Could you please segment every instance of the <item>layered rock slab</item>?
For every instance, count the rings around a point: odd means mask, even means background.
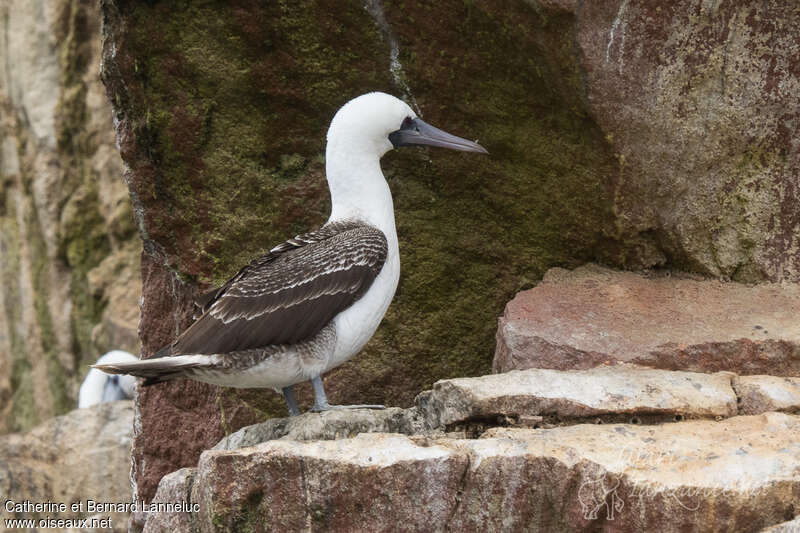
[[[131,401],[119,401],[71,411],[65,415],[48,420],[26,433],[16,433],[0,437],[0,492],[5,500],[37,502],[57,502],[69,505],[73,502],[82,502],[127,503],[131,501],[131,491],[129,477],[130,452],[133,428],[133,405]],[[42,513],[10,512],[4,505],[0,510],[0,519],[16,518],[27,519],[87,517],[86,513],[72,513],[68,507],[67,513],[46,512]],[[114,532],[127,532],[128,518],[127,513],[102,513],[101,519],[110,515]]]
[[[295,417],[271,419],[261,423],[247,426],[223,438],[213,449],[218,450],[230,450],[258,444],[266,441],[279,439],[296,441],[331,440],[352,437],[362,433],[399,433],[408,435],[425,433],[428,428],[416,409],[387,408],[383,410],[332,410],[320,413],[308,413]]]
[[[497,372],[528,368],[583,369],[611,362],[626,362],[666,369],[712,372],[727,370],[742,374],[800,375],[800,305],[800,285],[791,283],[769,283],[752,286],[736,283],[616,271],[594,265],[589,265],[570,271],[559,268],[550,269],[536,288],[519,293],[507,306],[499,324],[493,370]]]
[[[442,427],[469,420],[493,418],[500,416],[540,416],[558,420],[564,419],[613,415],[668,415],[669,420],[688,418],[731,416],[737,413],[737,400],[731,385],[732,375],[727,373],[710,374],[637,368],[623,365],[616,365],[577,371],[563,371],[544,369],[532,369],[478,377],[443,380],[435,383],[432,390],[419,396],[418,402],[429,427]]]
[[[760,375],[756,376],[738,376],[734,378],[732,383],[739,401],[739,413],[744,414],[754,414],[771,411],[800,412],[800,378],[793,378]]]
[[[585,370],[564,371],[545,369],[533,369],[469,378],[459,378],[437,381],[433,388],[418,395],[415,406],[409,409],[391,408],[377,411],[359,410],[334,410],[322,413],[307,413],[298,417],[275,419],[245,427],[226,436],[212,449],[230,450],[277,439],[300,441],[343,439],[362,433],[397,433],[409,435],[441,436],[446,435],[477,436],[490,427],[499,426],[535,428],[584,423],[617,423],[654,424],[704,418],[724,418],[739,414],[758,414],[770,411],[797,412],[800,408],[797,379],[766,376],[737,376],[728,372],[711,374],[653,369],[628,365],[611,365]]]
[[[267,531],[306,529],[325,531],[367,530],[442,531],[570,531],[602,527],[604,531],[643,531],[658,527],[663,531],[756,531],[792,518],[800,491],[800,446],[792,436],[800,432],[800,417],[778,413],[738,417],[719,422],[706,420],[656,426],[616,425],[584,425],[538,430],[497,428],[474,440],[434,439],[382,434],[363,434],[354,438],[320,442],[273,441],[237,450],[204,452],[196,469],[184,469],[166,478],[155,501],[187,494],[201,509],[195,516],[151,515],[145,531],[167,531],[167,523],[181,523],[192,531],[227,531],[255,527]]]
[[[731,385],[732,373],[706,374],[641,368],[628,365],[616,365],[580,371],[564,371],[534,369],[470,378],[460,378],[437,381],[431,390],[418,394],[415,407],[407,409],[391,408],[376,411],[360,410],[333,410],[321,413],[309,413],[296,417],[275,419],[245,427],[224,437],[213,449],[230,450],[276,439],[301,441],[342,439],[364,433],[397,433],[411,435],[478,434],[495,425],[548,427],[589,421],[593,423],[625,422],[642,423],[671,422],[697,418],[730,417],[745,407],[750,415],[768,410],[763,403],[751,405],[737,398]]]

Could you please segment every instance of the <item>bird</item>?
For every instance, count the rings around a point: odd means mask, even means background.
[[[116,375],[108,375],[95,368],[91,368],[79,390],[78,408],[83,408],[92,406],[97,404],[133,398],[136,383],[135,377],[127,375],[120,376]],[[97,364],[132,362],[138,361],[138,358],[131,353],[121,350],[111,350],[97,360]]]
[[[330,217],[321,228],[292,237],[246,265],[223,285],[197,299],[199,317],[173,341],[150,358],[133,362],[96,364],[94,368],[113,374],[131,374],[145,379],[143,387],[180,377],[235,388],[270,388],[284,395],[290,417],[301,414],[292,388],[300,382],[311,381],[314,393],[313,413],[332,409],[385,408],[379,405],[329,405],[321,376],[358,354],[377,329],[394,296],[400,276],[400,258],[391,191],[380,167],[380,160],[389,150],[406,146],[431,146],[484,154],[489,152],[476,142],[454,136],[424,122],[406,102],[383,92],[369,92],[347,102],[335,113],[327,133],[325,164],[331,203]]]

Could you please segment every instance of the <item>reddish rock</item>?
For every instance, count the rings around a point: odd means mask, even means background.
[[[233,451],[210,451],[201,456],[192,493],[193,501],[200,504],[200,523],[217,531],[240,531],[257,524],[265,531],[299,531],[303,530],[348,531],[440,531],[445,528],[457,505],[457,493],[469,461],[465,455],[458,455],[440,446],[418,446],[406,437],[386,434],[364,434],[353,439],[300,443],[289,441],[276,441],[260,446]]]
[[[750,286],[736,283],[621,272],[590,265],[573,270],[551,269],[536,288],[518,294],[508,305],[499,322],[494,368],[495,373],[528,368],[583,369],[607,363],[626,362],[666,369],[702,372],[731,371],[742,374],[800,375],[800,285],[787,283]]]
[[[800,277],[799,231],[800,217],[800,143],[796,134],[800,118],[800,60],[796,30],[800,25],[800,13],[795,3],[780,0],[705,2],[689,0],[614,0],[574,3],[576,48],[580,49],[584,71],[585,96],[590,115],[604,133],[618,160],[618,172],[609,178],[615,192],[613,210],[617,218],[618,235],[640,243],[638,251],[619,251],[613,261],[631,267],[666,266],[747,281],[763,279],[797,281]]]
[[[137,495],[153,495],[162,476],[178,468],[194,466],[200,453],[224,436],[226,427],[237,428],[260,421],[263,416],[240,401],[236,391],[229,391],[194,381],[181,380],[153,387],[140,387],[137,396],[137,413],[132,454],[132,474]],[[188,324],[193,306],[190,292],[175,276],[153,261],[150,255],[144,253],[142,265],[143,282],[147,288],[147,298],[143,299],[140,332],[146,356],[151,355],[157,348],[169,342],[175,334],[177,327]],[[270,395],[271,391],[257,391],[252,394]],[[153,416],[141,416],[148,412],[159,413]],[[140,525],[141,516],[136,515],[135,522]]]

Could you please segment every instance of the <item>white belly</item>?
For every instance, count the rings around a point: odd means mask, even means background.
[[[310,379],[305,373],[298,355],[295,350],[291,349],[278,353],[248,369],[238,372],[232,373],[216,370],[199,371],[194,378],[199,381],[221,386],[239,388],[269,388],[279,392],[282,388]]]
[[[321,375],[325,370],[335,349],[335,335],[333,326],[329,325],[308,340],[292,345],[271,346],[248,353],[240,353],[239,356],[254,357],[257,362],[248,367],[233,369],[224,367],[224,359],[228,356],[222,355],[204,357],[217,358],[218,367],[202,368],[195,371],[194,379],[214,384],[242,388],[271,388],[279,391],[283,388]]]
[[[340,365],[361,351],[377,329],[393,298],[399,281],[400,265],[396,236],[393,241],[389,240],[387,259],[381,271],[365,294],[355,303],[347,309],[338,314],[334,319],[336,331],[336,345],[325,371]]]

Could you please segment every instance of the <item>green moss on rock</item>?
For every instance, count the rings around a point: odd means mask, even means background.
[[[142,85],[141,101],[126,112],[137,116],[141,142],[145,143],[159,174],[142,197],[156,208],[146,214],[148,235],[177,255],[175,268],[200,276],[203,281],[221,281],[253,256],[285,237],[285,230],[294,224],[279,201],[285,190],[298,187],[295,181],[309,158],[323,150],[325,129],[317,126],[327,122],[351,84],[385,88],[387,76],[368,63],[364,72],[352,72],[358,57],[354,52],[337,55],[334,47],[347,37],[341,27],[366,27],[368,39],[381,46],[365,12],[356,6],[334,9],[333,5],[306,2],[263,5],[240,2],[228,11],[211,4],[182,3],[135,7],[130,14],[137,49],[136,74]],[[303,222],[317,224],[323,220],[328,205],[316,198],[306,204]],[[311,186],[317,197],[318,184],[301,184]],[[250,243],[243,251],[241,236]],[[199,251],[189,258],[189,250]]]
[[[31,273],[35,312],[37,317],[38,337],[42,354],[47,368],[48,390],[36,390],[35,395],[45,395],[49,393],[51,404],[55,413],[61,414],[71,409],[74,403],[70,396],[68,384],[68,377],[71,369],[65,369],[59,359],[60,347],[55,335],[53,318],[49,308],[51,291],[50,272],[51,266],[34,203],[31,201],[26,222],[26,236],[31,254]],[[29,425],[34,421],[26,420]]]
[[[458,133],[480,138],[492,151],[490,159],[431,150],[389,155],[384,163],[395,196],[403,266],[401,285],[382,332],[358,362],[360,379],[386,382],[389,392],[367,387],[367,394],[394,403],[409,403],[416,391],[440,377],[489,372],[496,317],[524,279],[537,279],[549,266],[574,264],[596,255],[611,217],[607,177],[618,165],[599,131],[583,113],[582,76],[566,29],[573,23],[568,15],[543,16],[521,7],[503,12],[464,4],[432,9],[420,6],[388,5],[387,18],[399,37],[405,68],[426,119]],[[157,170],[153,180],[142,185],[147,234],[167,251],[170,263],[185,278],[216,284],[282,239],[323,222],[328,205],[322,164],[313,162],[324,150],[324,133],[334,111],[349,98],[375,88],[395,93],[388,66],[388,49],[366,11],[354,2],[334,7],[325,2],[276,3],[267,6],[241,2],[229,9],[188,3],[128,6],[139,98],[124,110],[139,126],[140,151],[146,150]],[[389,375],[406,366],[420,370],[395,389]],[[435,43],[418,40],[419,32],[436,35]],[[462,35],[473,36],[465,48]]]
[[[370,343],[358,363],[360,377],[392,387],[396,380],[407,392],[391,388],[407,405],[416,393],[441,377],[490,373],[497,318],[512,295],[554,265],[570,266],[605,256],[602,245],[613,237],[610,179],[618,165],[599,129],[583,112],[583,80],[568,30],[574,22],[569,14],[542,16],[521,5],[505,7],[452,3],[435,8],[410,3],[390,4],[385,13],[404,53],[403,63],[425,119],[458,134],[478,139],[492,152],[488,158],[426,149],[388,154],[383,162],[395,199],[403,269],[399,290],[375,342]],[[419,34],[437,35],[432,43],[418,39]],[[378,387],[374,401],[384,393]],[[367,364],[373,357],[381,363]]]

